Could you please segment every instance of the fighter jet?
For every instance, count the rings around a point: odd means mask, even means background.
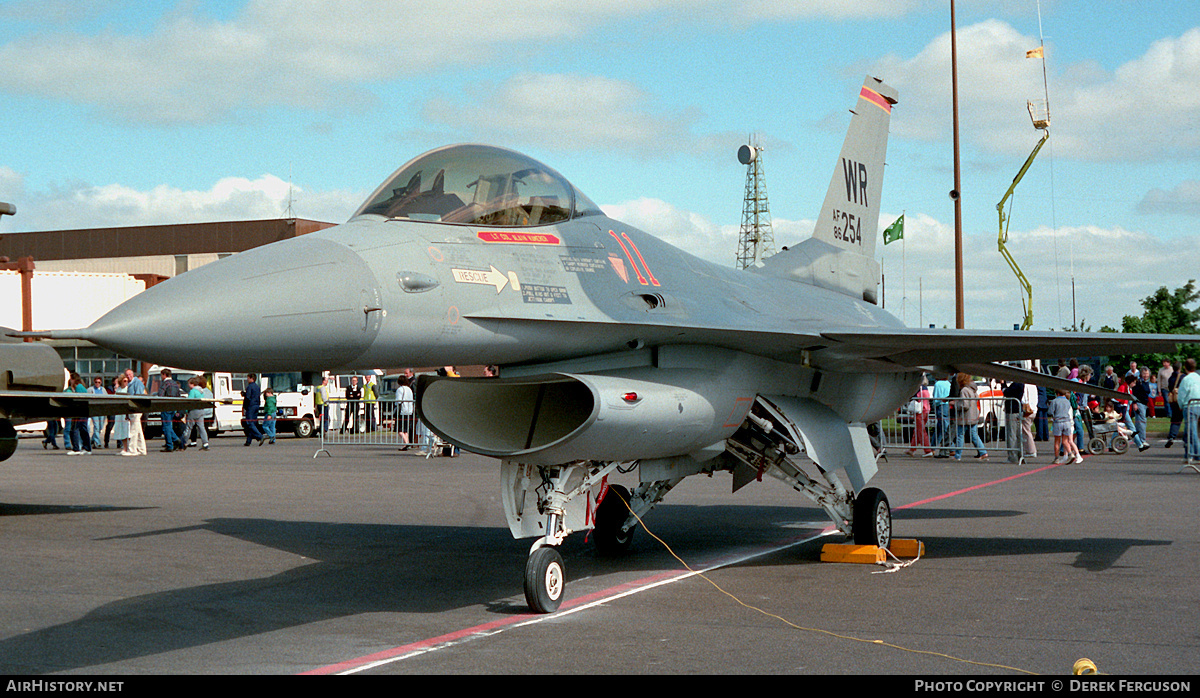
[[[411,365],[497,364],[501,377],[477,379],[421,377],[416,392],[418,417],[447,442],[500,460],[503,506],[513,536],[535,538],[525,570],[525,596],[534,611],[554,612],[562,601],[567,574],[556,547],[570,532],[590,529],[600,552],[627,550],[637,522],[687,476],[731,472],[733,491],[768,474],[818,502],[838,529],[860,543],[888,546],[892,529],[888,497],[868,483],[878,469],[866,426],[896,412],[930,369],[1079,387],[995,362],[1053,356],[1168,350],[1200,336],[1096,334],[908,329],[877,305],[879,266],[874,259],[889,121],[898,93],[870,76],[861,89],[812,237],[743,271],[711,264],[610,217],[556,170],[514,151],[483,145],[457,145],[434,150],[409,161],[384,182],[344,225],[250,250],[187,272],[130,299],[85,329],[51,335],[84,338],[123,354],[170,365],[202,365],[229,371],[289,371]],[[632,491],[607,483],[607,476],[636,466],[640,483]],[[201,324],[185,308],[222,308],[221,319]]]
[[[63,362],[55,350],[45,344],[17,342],[8,339],[7,334],[20,334],[6,328],[0,328],[0,462],[14,455],[18,445],[16,426],[49,420],[190,409],[210,406],[211,402],[144,395],[66,393],[67,374]]]

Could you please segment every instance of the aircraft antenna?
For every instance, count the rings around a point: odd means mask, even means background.
[[[737,268],[744,269],[761,264],[761,260],[775,253],[772,224],[770,216],[763,163],[763,147],[759,138],[752,134],[747,145],[741,146],[738,151],[738,159],[740,163],[747,166],[747,173],[742,218],[737,256]]]

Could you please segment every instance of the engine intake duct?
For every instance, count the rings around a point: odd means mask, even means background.
[[[439,436],[473,452],[500,457],[535,452],[562,441],[594,420],[597,404],[589,387],[569,376],[534,377],[523,379],[441,379],[422,375],[418,380],[416,394],[418,417]]]
[[[546,374],[516,378],[463,379],[422,376],[416,383],[417,414],[432,431],[467,450],[489,456],[518,459],[525,464],[552,465],[582,460],[627,461],[691,454],[726,440],[743,420],[754,395],[739,395],[710,370],[646,368],[599,374]]]

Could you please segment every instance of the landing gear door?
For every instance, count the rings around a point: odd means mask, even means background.
[[[546,536],[546,513],[539,510],[539,503],[553,487],[543,479],[543,469],[538,466],[504,460],[501,464],[501,495],[506,518],[514,539]],[[588,491],[571,498],[563,504],[565,534],[574,531],[591,529],[594,525],[595,504],[601,487],[595,486]],[[570,492],[580,486],[586,473],[586,468],[576,467],[567,469],[569,473],[559,487],[564,491]]]
[[[848,423],[831,409],[811,399],[780,396],[770,396],[769,400],[781,411],[786,414],[802,433],[808,456],[826,471],[844,469],[854,489],[859,492],[878,470],[866,425],[862,423]]]

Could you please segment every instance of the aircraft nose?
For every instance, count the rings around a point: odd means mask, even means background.
[[[237,371],[276,371],[323,370],[343,366],[367,350],[377,334],[381,320],[381,291],[372,271],[362,258],[347,246],[323,238],[303,236],[252,249],[186,272],[133,297],[91,324],[85,338],[127,356],[179,368]]]

